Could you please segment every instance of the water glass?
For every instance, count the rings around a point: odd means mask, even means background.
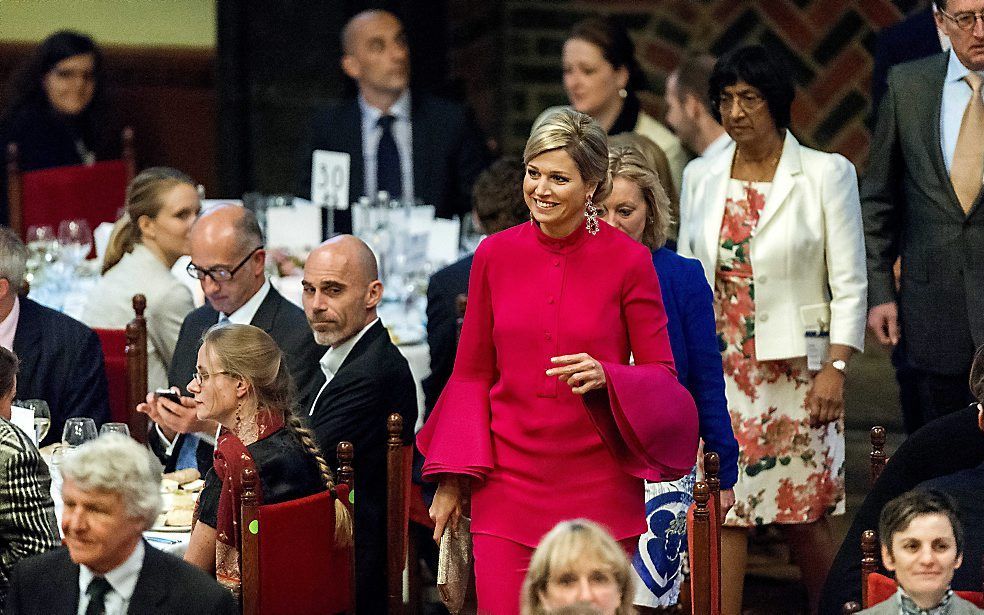
[[[72,448],[77,447],[90,440],[94,440],[97,436],[97,432],[95,423],[93,419],[88,417],[73,417],[67,419],[63,430],[62,441],[63,445]]]
[[[59,225],[58,240],[68,266],[73,268],[85,260],[92,248],[93,238],[91,230],[84,219],[63,220]]]
[[[109,422],[102,425],[99,431],[100,435],[104,435],[110,433],[117,433],[126,436],[130,435],[129,429],[127,423],[115,422]]]
[[[45,400],[37,399],[28,399],[30,400],[14,401],[12,405],[32,410],[34,414],[34,426],[37,439],[39,446],[46,436],[49,430],[51,417],[49,405]]]

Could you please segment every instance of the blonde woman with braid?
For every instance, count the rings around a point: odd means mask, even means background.
[[[333,476],[311,433],[292,411],[295,399],[293,385],[282,353],[273,339],[263,330],[251,325],[221,324],[208,329],[198,353],[197,368],[187,390],[194,395],[199,419],[217,421],[222,427],[217,441],[213,468],[206,477],[206,484],[198,502],[197,517],[185,560],[216,576],[220,583],[238,596],[241,582],[239,559],[241,536],[237,521],[241,505],[241,474],[244,467],[254,466],[259,476],[259,496],[262,503],[271,504],[308,496],[334,487]],[[351,521],[346,508],[336,501],[336,537],[344,544],[351,540]]]
[[[169,387],[167,375],[184,317],[194,309],[191,291],[169,271],[178,259],[189,252],[189,232],[200,211],[200,200],[194,181],[181,171],[167,167],[153,167],[143,171],[132,180],[127,188],[124,214],[115,224],[103,262],[102,276],[90,293],[81,320],[90,327],[120,329],[133,318],[132,296],[143,293],[147,300],[146,318],[148,333],[148,389]]]

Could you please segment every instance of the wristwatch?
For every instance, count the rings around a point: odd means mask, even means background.
[[[843,375],[847,376],[846,375],[847,366],[847,362],[840,359],[829,361],[826,363],[828,364]]]

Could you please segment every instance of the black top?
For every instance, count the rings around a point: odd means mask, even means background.
[[[274,504],[301,498],[324,491],[325,487],[321,473],[315,460],[304,448],[290,430],[284,427],[267,437],[247,446],[259,472],[262,494],[262,504]],[[204,479],[206,483],[199,499],[199,520],[212,528],[216,528],[221,481],[212,467]]]

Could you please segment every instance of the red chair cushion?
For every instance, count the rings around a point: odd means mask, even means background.
[[[353,609],[351,554],[349,550],[335,548],[334,534],[335,530],[334,498],[329,491],[311,496],[278,504],[261,506],[258,510],[259,577],[260,585],[258,612],[273,615],[280,613],[297,615],[333,613]]]
[[[100,340],[103,352],[105,369],[109,390],[109,401],[112,421],[129,423],[130,410],[126,406],[128,382],[126,364],[125,348],[127,341],[125,329],[94,329]]]
[[[99,223],[116,221],[119,210],[124,206],[128,173],[126,165],[122,160],[100,162],[90,165],[78,165],[59,167],[24,173],[22,178],[23,226],[25,230],[33,225],[52,225],[56,231],[61,220],[83,218],[93,230]]]
[[[897,584],[893,578],[878,573],[873,573],[868,576],[868,603],[865,608],[873,606],[890,598],[894,595],[897,590]],[[980,608],[984,608],[984,593],[980,592],[966,591],[956,591],[955,593],[962,598],[974,604]]]

